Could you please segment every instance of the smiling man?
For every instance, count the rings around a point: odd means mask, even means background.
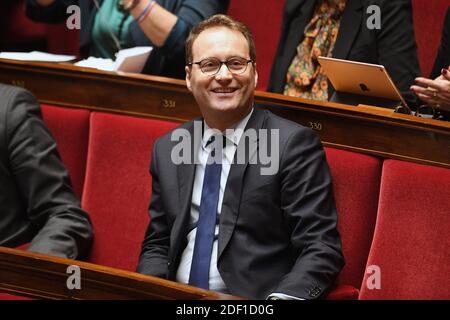
[[[257,80],[255,45],[251,34],[246,26],[224,15],[216,15],[202,22],[192,30],[186,44],[186,81],[188,89],[192,92],[204,118],[186,123],[159,139],[154,145],[150,170],[152,177],[152,196],[149,209],[151,220],[143,241],[138,272],[177,281],[199,287],[254,299],[276,298],[281,299],[314,299],[320,297],[329,289],[344,263],[341,251],[341,244],[337,228],[337,216],[329,171],[321,143],[313,131],[254,107],[254,92]],[[174,160],[172,151],[178,145],[175,137],[182,137],[191,143],[190,161],[180,163]],[[270,150],[278,163],[276,171],[264,175],[263,164],[258,157],[260,149]],[[274,131],[276,139],[266,140]],[[195,134],[199,125],[201,134]]]

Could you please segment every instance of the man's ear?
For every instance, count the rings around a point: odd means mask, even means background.
[[[191,85],[191,68],[189,66],[185,66],[185,70],[186,76],[185,81],[186,79],[186,85],[188,89],[188,90],[192,92]]]

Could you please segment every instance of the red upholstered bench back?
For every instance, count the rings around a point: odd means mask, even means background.
[[[148,210],[151,188],[151,180],[149,169],[152,147],[154,140],[176,126],[176,123],[94,112],[91,115],[91,128],[83,202],[83,206],[90,214],[94,228],[94,241],[90,261],[99,264],[134,271],[136,267],[141,245],[148,222]]]
[[[31,20],[25,15],[24,4],[24,0],[16,0],[14,4],[11,6],[11,10],[9,18],[9,34],[5,36],[12,38],[16,41],[23,41],[41,39],[47,37],[48,33],[47,24],[41,23],[36,22]],[[3,6],[0,10],[4,10]]]
[[[227,13],[234,18],[246,24],[251,30],[253,34],[255,42],[257,54],[257,67],[259,78],[257,88],[259,90],[266,90],[274,57],[278,44],[279,38],[281,31],[281,25],[284,1],[280,0],[261,1],[259,0],[231,0],[229,9]]]
[[[42,112],[45,123],[53,135],[57,143],[58,150],[65,165],[69,172],[74,190],[81,198],[82,193],[86,166],[86,161],[88,145],[89,129],[89,119],[90,111],[83,109],[72,109],[47,105],[41,105]]]
[[[450,0],[436,0],[432,1],[428,0],[412,0],[413,10],[414,28],[418,50],[418,54],[420,65],[423,75],[427,77],[430,75],[441,39],[442,32],[442,28],[447,7],[450,6]]]
[[[372,239],[373,232],[375,225],[377,211],[380,180],[382,163],[380,159],[370,156],[331,148],[326,148],[326,154],[333,180],[333,185],[336,203],[338,211],[338,227],[341,237],[343,248],[343,252],[346,263],[342,271],[337,280],[337,285],[350,285],[359,289],[364,276],[366,263]]]
[[[365,299],[450,299],[450,169],[439,168],[392,160],[386,160],[383,165],[378,216],[373,240],[367,264],[369,266],[379,266],[381,289],[370,289],[365,285],[368,279],[371,284],[376,284],[374,274],[367,274],[360,292],[360,298]]]

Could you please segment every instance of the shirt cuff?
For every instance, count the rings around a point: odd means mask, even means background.
[[[273,298],[281,300],[305,300],[305,299],[289,295],[288,295],[281,293],[273,293],[269,295],[267,299],[270,300],[272,298]]]

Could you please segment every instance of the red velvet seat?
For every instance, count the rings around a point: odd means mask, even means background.
[[[386,160],[383,166],[377,222],[367,265],[379,267],[380,283],[380,289],[374,288],[370,289],[366,284],[376,285],[376,273],[366,274],[360,294],[360,299],[450,299],[450,170],[393,160]]]
[[[151,188],[151,178],[149,172],[149,167],[153,141],[177,125],[171,122],[92,112],[91,117],[91,128],[83,202],[83,206],[90,214],[94,228],[94,242],[89,262],[134,271],[136,267],[142,241],[148,222],[148,210]]]
[[[258,80],[257,89],[265,91],[267,86],[273,61],[278,44],[281,28],[284,0],[266,1],[262,2],[259,0],[231,0],[227,14],[249,26],[253,34],[257,53],[257,68],[259,76]]]
[[[58,150],[64,163],[70,174],[72,184],[75,192],[81,197],[82,194],[85,172],[89,133],[89,119],[90,111],[83,109],[74,109],[45,105],[41,105],[42,112],[45,123],[53,135],[57,143]]]
[[[418,54],[422,74],[427,77],[429,76],[435,60],[440,42],[442,33],[442,28],[447,7],[450,6],[450,0],[428,1],[430,0],[412,0],[413,8],[414,29],[416,38]]]
[[[338,227],[341,237],[344,256],[346,263],[336,282],[338,286],[349,285],[359,290],[364,275],[367,258],[369,251],[376,219],[381,171],[381,160],[371,156],[330,148],[326,148],[326,154],[333,180],[333,185],[338,214]],[[336,292],[331,292],[329,298],[333,298]]]

